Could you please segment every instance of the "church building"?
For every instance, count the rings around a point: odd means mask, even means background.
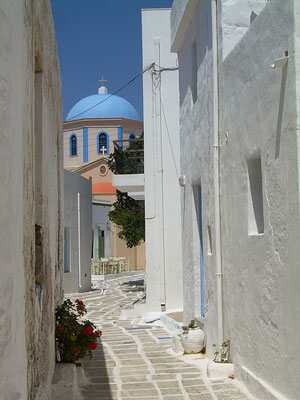
[[[118,238],[118,228],[108,221],[107,214],[116,199],[116,189],[111,185],[113,173],[108,169],[107,162],[108,157],[114,150],[114,141],[119,140],[120,146],[129,146],[131,140],[138,138],[143,130],[143,123],[139,118],[137,110],[125,99],[115,95],[109,94],[107,89],[103,84],[105,79],[101,79],[102,84],[97,93],[84,98],[74,105],[68,114],[63,126],[64,169],[75,172],[88,179],[92,182],[93,203],[93,243],[92,254],[93,258],[108,257],[126,257],[131,270],[143,269],[145,264],[144,244],[132,249],[127,248],[125,241]]]

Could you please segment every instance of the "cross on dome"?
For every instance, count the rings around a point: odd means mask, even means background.
[[[106,87],[104,86],[104,82],[106,82],[108,81],[104,79],[102,75],[102,79],[99,80],[100,83],[101,81],[101,86],[98,90],[98,94],[107,94],[108,92]]]
[[[102,79],[101,79],[98,81],[102,83],[101,87],[102,86],[104,86],[103,83],[104,82],[108,81],[104,79],[102,75]]]

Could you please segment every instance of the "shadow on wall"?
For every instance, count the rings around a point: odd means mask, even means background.
[[[194,25],[191,31],[194,36],[188,39],[189,46],[186,46],[180,54],[179,59],[180,66],[179,71],[184,70],[191,72],[184,75],[181,74],[179,81],[180,106],[182,106],[184,102],[189,89],[193,95],[194,102],[196,101],[194,92],[198,90],[198,83],[197,77],[199,68],[204,63],[206,64],[203,68],[207,70],[209,66],[207,65],[209,63],[208,56],[209,52],[212,48],[212,23],[211,16],[212,12],[211,7],[211,2],[203,2],[199,8],[193,22]],[[200,30],[201,40],[197,40],[196,34],[197,26],[200,26]],[[201,20],[197,20],[200,14]],[[205,11],[200,8],[206,7]]]

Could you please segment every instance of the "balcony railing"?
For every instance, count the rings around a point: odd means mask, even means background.
[[[144,139],[139,139],[121,140],[117,140],[113,141],[114,148],[115,174],[144,174]]]

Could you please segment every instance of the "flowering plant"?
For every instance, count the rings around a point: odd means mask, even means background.
[[[91,321],[82,319],[82,318],[86,312],[86,308],[83,302],[78,299],[73,303],[69,299],[64,301],[64,303],[56,308],[56,342],[58,355],[57,360],[61,362],[73,362],[88,355],[92,358],[92,350],[95,350],[97,346],[97,339],[102,336],[102,332],[96,329],[95,325]]]

